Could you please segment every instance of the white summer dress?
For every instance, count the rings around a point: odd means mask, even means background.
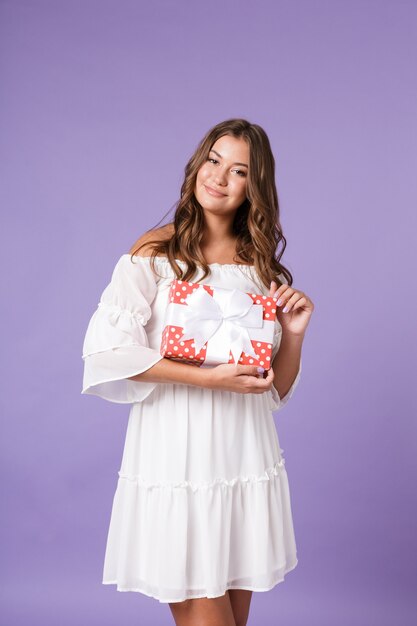
[[[119,259],[88,325],[83,346],[84,373],[82,393],[96,395],[111,402],[131,404],[123,454],[113,502],[106,546],[102,584],[117,584],[117,591],[137,591],[165,603],[201,597],[213,598],[223,595],[227,589],[268,590],[284,579],[284,575],[297,566],[297,559],[288,480],[272,412],[281,409],[292,395],[300,377],[301,366],[289,392],[281,399],[275,388],[261,394],[244,394],[189,385],[132,381],[126,378],[146,370],[163,358],[159,351],[170,284],[175,275],[166,257],[156,257],[157,274],[152,271],[149,257],[124,255]],[[268,291],[257,276],[253,266],[211,263],[211,274],[201,283],[268,295]],[[272,359],[278,351],[282,326],[276,321]],[[200,267],[190,282],[196,282],[204,273]]]

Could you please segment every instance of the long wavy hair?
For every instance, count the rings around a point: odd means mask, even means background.
[[[203,280],[212,272],[205,260],[200,247],[205,228],[204,211],[194,194],[197,174],[200,168],[209,157],[209,152],[217,139],[225,135],[243,139],[249,144],[249,164],[247,180],[246,198],[236,212],[232,228],[236,238],[236,252],[233,260],[239,264],[252,265],[263,283],[269,289],[271,280],[275,280],[279,286],[284,283],[279,278],[280,273],[284,275],[287,284],[292,285],[293,278],[289,270],[279,263],[287,244],[280,225],[278,197],[275,181],[275,162],[268,137],[264,130],[258,125],[241,118],[225,120],[211,128],[203,138],[185,168],[185,177],[181,187],[181,194],[176,206],[173,222],[173,235],[169,239],[165,238],[146,239],[142,244],[131,248],[132,258],[144,245],[152,247],[151,259],[152,269],[157,273],[155,267],[155,257],[161,255],[167,257],[177,279],[188,281],[192,279],[199,265],[205,272],[199,280]],[[178,259],[186,263],[185,269],[177,263]],[[152,233],[153,228],[146,233]]]

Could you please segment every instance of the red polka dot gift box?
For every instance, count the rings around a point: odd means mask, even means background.
[[[168,304],[165,315],[160,352],[164,357],[204,367],[211,367],[224,363],[237,363],[245,365],[251,364],[261,366],[268,370],[271,366],[271,358],[276,315],[276,300],[269,296],[265,296],[254,293],[173,279],[168,296]]]

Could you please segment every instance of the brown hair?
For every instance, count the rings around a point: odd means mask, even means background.
[[[202,254],[200,246],[204,232],[204,211],[194,195],[197,173],[208,157],[210,149],[219,138],[225,135],[242,138],[248,143],[250,156],[246,193],[247,197],[236,212],[232,228],[237,238],[235,260],[253,265],[263,283],[269,288],[272,280],[281,285],[278,275],[282,273],[288,284],[292,286],[293,278],[289,270],[280,263],[280,259],[284,252],[286,245],[279,218],[279,207],[275,179],[275,162],[268,137],[260,126],[239,118],[224,121],[213,127],[203,138],[185,168],[185,177],[181,187],[181,197],[177,203],[173,223],[173,236],[168,239],[148,239],[133,250],[132,257],[145,245],[153,244],[151,258],[152,268],[155,272],[155,257],[161,254],[167,258],[177,278],[188,282],[194,275],[198,265],[205,271],[200,281],[212,273]],[[180,259],[186,263],[185,269],[179,266],[175,259]],[[280,242],[282,246],[281,252],[277,252]]]

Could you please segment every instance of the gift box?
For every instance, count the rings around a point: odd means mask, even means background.
[[[197,365],[201,367],[211,367],[224,363],[234,363],[263,366],[266,370],[270,368],[276,315],[276,301],[273,297],[231,289],[173,279],[170,287],[163,328],[160,352],[164,357]]]

